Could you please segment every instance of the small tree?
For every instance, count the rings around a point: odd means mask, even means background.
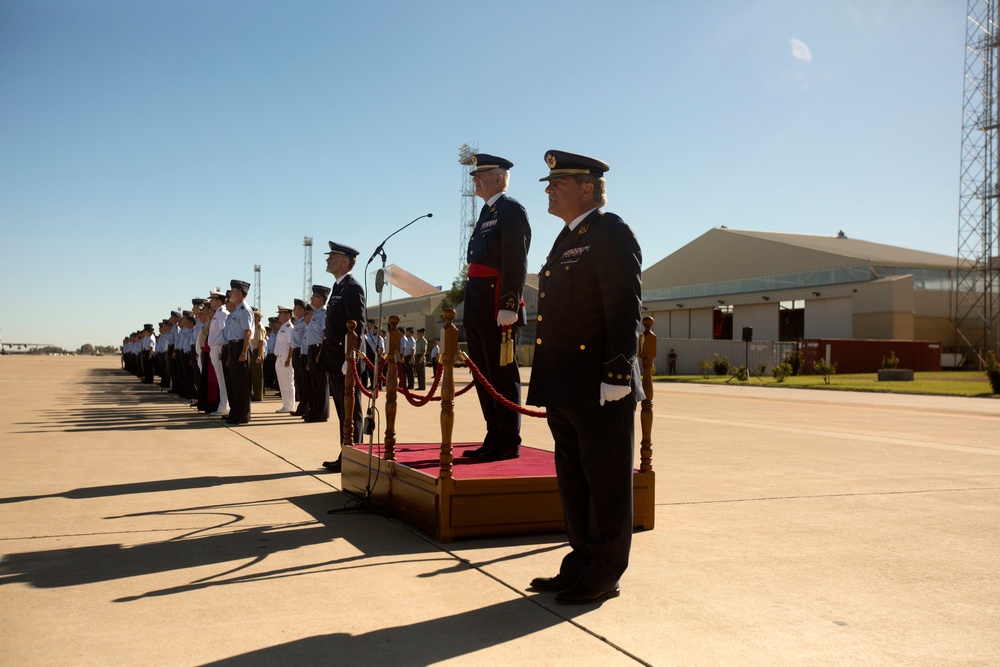
[[[888,355],[882,359],[882,369],[896,369],[899,364],[899,360],[894,351],[890,351]]]
[[[786,361],[774,367],[771,372],[772,376],[776,382],[780,383],[784,382],[787,377],[792,374],[792,366]]]
[[[82,355],[94,355],[95,349],[93,345],[89,343],[86,343],[77,350],[77,354]]]
[[[814,365],[814,371],[815,373],[823,376],[824,383],[828,385],[830,384],[830,378],[836,371],[836,363],[832,364],[827,363],[824,359],[818,359]]]
[[[463,265],[461,272],[454,280],[450,288],[445,291],[445,295],[442,301],[442,309],[455,308],[464,301],[465,289],[467,281],[468,265]]]

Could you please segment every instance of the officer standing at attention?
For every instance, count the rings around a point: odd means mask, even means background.
[[[363,332],[359,329],[366,320],[365,294],[363,286],[352,276],[351,271],[355,265],[358,251],[350,247],[329,241],[330,251],[327,255],[327,271],[335,278],[327,308],[323,353],[324,366],[329,376],[333,399],[340,427],[337,439],[337,459],[321,464],[329,471],[338,473],[341,469],[341,446],[343,442],[345,419],[352,418],[354,431],[353,438],[355,443],[363,442],[361,398],[360,384],[355,384],[353,415],[345,415],[345,376],[350,370],[347,363],[345,341],[348,331],[347,323],[352,320],[356,322],[355,335],[360,336]],[[362,358],[357,363],[364,363]]]
[[[503,158],[481,153],[472,158],[476,167],[471,173],[477,196],[483,199],[484,204],[468,245],[468,279],[465,292],[463,324],[466,333],[469,357],[499,394],[516,404],[521,405],[521,387],[518,367],[513,358],[501,364],[502,345],[505,335],[512,341],[508,346],[511,351],[516,348],[516,327],[525,325],[525,313],[522,298],[527,270],[527,259],[531,238],[531,232],[526,211],[520,203],[506,195],[512,162]],[[477,383],[476,387],[487,430],[482,447],[462,453],[483,462],[518,458],[520,443],[520,414],[498,404],[484,387]]]
[[[309,323],[305,317],[307,304],[304,300],[296,298],[294,302],[292,317],[293,328],[291,341],[292,351],[292,364],[295,395],[299,403],[296,409],[289,414],[293,416],[302,416],[308,413],[309,409],[308,397],[309,391],[304,359],[301,354],[305,332]]]
[[[404,335],[400,340],[400,352],[403,362],[403,372],[405,380],[405,385],[407,389],[414,389],[414,363],[415,341],[413,337],[413,327],[406,327]]]
[[[305,334],[303,344],[306,348],[307,370],[311,384],[310,401],[310,411],[303,417],[306,423],[326,422],[329,417],[330,388],[327,374],[321,364],[322,348],[327,310],[326,301],[331,289],[321,285],[313,285],[312,300],[313,313]]]
[[[425,337],[425,328],[418,328],[416,331],[416,337],[414,345],[414,372],[416,384],[416,388],[420,391],[425,390],[426,375],[425,371],[427,348],[427,341]]]
[[[227,306],[227,295],[216,290],[212,290],[210,294],[213,313],[207,342],[210,349],[210,359],[212,370],[216,376],[219,394],[218,408],[209,416],[229,416],[229,403],[226,379],[225,358],[224,360],[225,345],[224,330],[229,314]]]
[[[641,251],[633,232],[619,216],[600,209],[606,202],[605,163],[591,157],[553,150],[546,153],[548,211],[565,222],[540,272],[537,336],[527,403],[547,407],[547,421],[554,440],[557,479],[571,550],[564,558],[557,576],[532,579],[532,589],[557,592],[556,601],[565,604],[596,603],[619,595],[619,579],[628,566],[632,532],[634,416],[637,401],[641,400],[641,373],[637,360],[641,313]]]
[[[230,414],[226,421],[231,424],[242,424],[249,423],[251,414],[251,386],[250,359],[251,341],[255,327],[253,315],[245,300],[251,286],[245,281],[231,280],[230,298],[234,308],[227,321],[224,333],[226,341],[227,357],[231,382],[229,399],[230,405]]]
[[[274,340],[275,369],[282,405],[276,412],[281,413],[292,413],[295,408],[295,391],[292,338],[294,330],[291,320],[292,309],[278,305],[278,319],[279,325],[276,333],[270,338]]]

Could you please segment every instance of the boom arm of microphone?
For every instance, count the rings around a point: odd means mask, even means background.
[[[434,216],[431,212],[427,214],[423,215],[416,218],[391,234],[384,240],[379,245],[373,253],[366,265],[371,264],[375,257],[382,254],[384,258],[384,246],[387,241],[394,236],[419,220],[423,218],[429,218]]]

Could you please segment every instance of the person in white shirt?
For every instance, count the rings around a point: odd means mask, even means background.
[[[218,409],[210,416],[227,416],[229,412],[229,404],[222,363],[221,355],[224,343],[223,333],[229,312],[225,305],[226,295],[213,289],[210,293],[211,297],[211,306],[215,313],[211,321],[208,342],[210,349],[210,357],[212,368],[216,375],[219,391],[219,400]]]
[[[275,358],[275,369],[282,401],[282,407],[275,411],[278,413],[292,413],[295,408],[295,398],[294,369],[292,363],[293,352],[292,339],[292,334],[294,327],[291,323],[291,317],[292,309],[284,306],[278,306],[278,318],[280,325],[277,332],[274,336],[276,340],[274,350]]]

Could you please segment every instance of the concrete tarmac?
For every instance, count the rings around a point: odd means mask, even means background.
[[[443,545],[396,519],[369,513],[326,513],[349,502],[337,475],[323,471],[318,464],[335,456],[336,422],[312,424],[273,412],[281,405],[273,395],[254,405],[251,425],[231,427],[124,373],[110,357],[0,357],[0,665],[601,665],[998,665],[1000,660],[1000,408],[999,400],[827,392],[757,387],[660,384],[656,385],[653,465],[657,476],[656,528],[634,535],[631,565],[621,582],[622,595],[599,606],[566,607],[555,604],[553,594],[526,591],[531,577],[554,575],[566,548],[564,534],[468,540]],[[401,402],[397,430],[400,443],[439,440],[439,404],[418,409]],[[457,400],[456,441],[481,440],[483,423],[473,391]],[[545,420],[524,418],[525,444],[552,448]]]

